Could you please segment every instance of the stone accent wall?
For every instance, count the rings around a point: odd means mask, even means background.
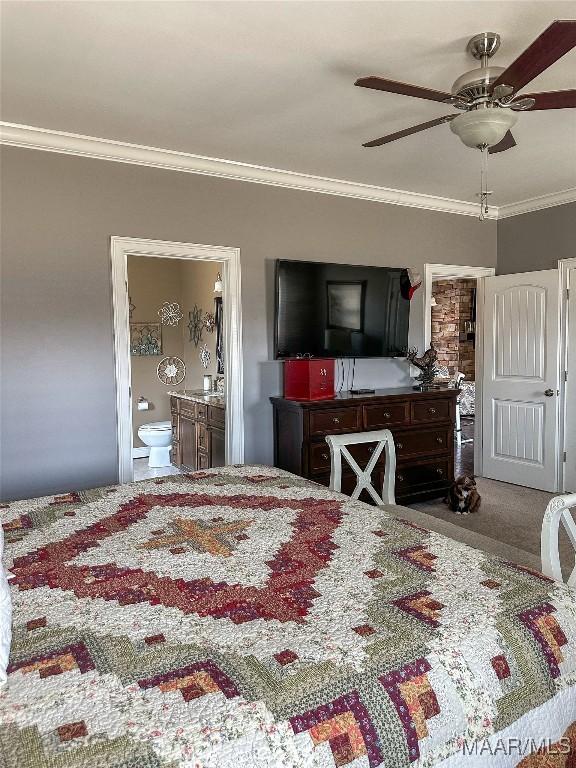
[[[438,364],[447,367],[452,375],[457,370],[465,374],[467,380],[474,380],[475,374],[475,351],[473,341],[465,340],[464,331],[464,321],[472,320],[473,300],[473,291],[476,281],[472,280],[458,279],[460,280],[445,280],[434,282],[432,291],[437,303],[432,309],[432,342],[438,354]]]

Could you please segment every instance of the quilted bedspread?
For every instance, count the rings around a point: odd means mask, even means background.
[[[552,704],[576,686],[576,609],[574,592],[532,571],[498,559],[421,528],[388,512],[350,499],[276,469],[262,467],[227,468],[3,505],[2,512],[14,610],[13,642],[8,682],[0,692],[0,764],[15,768],[283,768],[432,766],[457,754],[463,745],[509,727],[534,709]],[[576,699],[564,697],[563,717]]]

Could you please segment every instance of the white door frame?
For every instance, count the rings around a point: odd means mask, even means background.
[[[476,304],[475,367],[475,408],[474,431],[474,470],[476,475],[482,475],[482,371],[484,350],[483,337],[484,309],[484,282],[481,278],[495,276],[495,267],[481,267],[425,263],[424,267],[423,284],[424,308],[424,349],[428,349],[431,342],[431,332],[432,288],[434,279],[477,279]]]
[[[568,450],[567,409],[567,394],[566,377],[568,370],[568,325],[569,321],[568,312],[568,290],[576,291],[576,285],[569,286],[569,278],[571,270],[576,269],[576,257],[558,261],[559,277],[560,303],[560,342],[561,346],[560,355],[560,399],[559,448],[562,453],[562,459],[564,452]],[[559,468],[558,488],[564,491],[571,490],[566,488],[565,464],[561,459],[558,464]],[[576,371],[572,371],[567,375],[576,376]]]
[[[242,464],[244,460],[243,360],[242,349],[242,327],[240,249],[236,248],[113,236],[111,242],[113,318],[115,365],[119,483],[131,482],[133,478],[132,445],[133,441],[129,320],[127,261],[129,255],[165,258],[222,262],[224,346],[225,354],[225,395],[226,403],[225,428],[226,463]]]

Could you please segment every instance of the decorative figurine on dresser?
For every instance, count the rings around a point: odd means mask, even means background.
[[[401,504],[429,498],[444,497],[454,479],[454,430],[457,389],[438,389],[421,391],[405,388],[376,390],[374,394],[356,396],[346,392],[336,393],[333,398],[321,400],[294,400],[281,397],[271,397],[274,420],[274,464],[278,467],[328,486],[330,478],[330,452],[325,439],[327,435],[378,430],[387,428],[392,431],[395,443],[397,460],[395,491],[397,502]],[[369,443],[350,447],[350,451],[361,467],[366,466],[373,446]],[[343,468],[342,491],[350,494],[355,487],[356,477],[351,470]],[[384,455],[374,469],[373,482],[375,487],[382,487],[384,468]]]

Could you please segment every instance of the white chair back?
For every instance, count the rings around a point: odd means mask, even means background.
[[[568,537],[576,553],[576,523],[572,517],[570,509],[576,506],[576,494],[569,494],[555,497],[548,503],[543,520],[541,536],[541,549],[542,571],[545,575],[558,581],[563,581],[560,559],[558,538],[560,522],[564,525]],[[575,566],[567,581],[568,586],[576,587],[576,561]]]
[[[393,437],[389,429],[375,431],[327,436],[326,440],[329,446],[331,455],[331,466],[330,489],[341,492],[342,472],[342,458],[343,456],[357,477],[356,487],[351,495],[351,499],[358,499],[363,490],[367,492],[379,507],[388,504],[395,504],[395,492],[396,453]],[[357,445],[365,443],[377,443],[364,470],[362,470],[346,446],[350,445]],[[385,451],[385,469],[382,494],[378,494],[372,484],[371,475],[378,461],[383,450]]]
[[[453,383],[455,387],[459,389],[462,381],[465,379],[465,374],[461,372],[457,371],[456,371],[454,376],[453,379]]]

